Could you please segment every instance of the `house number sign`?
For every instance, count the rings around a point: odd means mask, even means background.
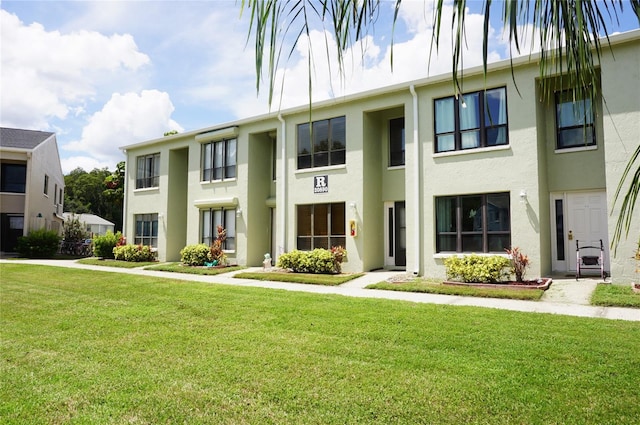
[[[329,189],[328,184],[328,175],[321,175],[319,176],[314,176],[314,193],[328,193]]]

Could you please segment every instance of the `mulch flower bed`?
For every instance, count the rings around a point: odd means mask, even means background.
[[[547,290],[552,282],[552,278],[541,278],[539,279],[526,280],[523,282],[518,282],[514,281],[502,282],[494,284],[488,283],[470,283],[451,281],[445,281],[442,283],[446,285],[463,286],[468,286],[490,288],[502,288],[526,290],[527,289],[538,289]]]

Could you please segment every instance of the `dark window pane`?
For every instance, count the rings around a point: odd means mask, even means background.
[[[313,139],[314,143],[313,150],[314,153],[323,152],[329,152],[329,120],[323,120],[321,121],[317,121],[313,123]]]
[[[331,158],[330,165],[338,165],[345,164],[345,150],[341,150],[337,151],[332,151],[331,154]]]
[[[311,236],[312,234],[311,218],[312,218],[312,205],[298,205],[298,236]]]
[[[329,249],[329,241],[328,237],[314,237],[313,240],[313,248],[320,248]]]
[[[330,120],[331,134],[331,149],[333,150],[346,149],[346,132],[345,125],[346,117],[340,117],[334,118]]]
[[[507,144],[507,131],[506,127],[493,127],[487,129],[486,134],[486,140],[487,146],[491,146],[502,145]]]
[[[311,238],[309,237],[298,237],[297,240],[297,249],[299,250],[306,251],[311,250]]]
[[[302,156],[298,156],[298,169],[302,169],[311,168],[311,155],[306,155]]]
[[[483,239],[482,235],[468,235],[462,234],[462,252],[483,252],[483,242],[482,244]]]
[[[482,196],[463,196],[461,198],[462,218],[461,216],[462,224],[461,229],[463,232],[474,231],[482,231]]]
[[[330,243],[331,247],[335,247],[339,246],[344,247],[346,246],[346,238],[344,237],[333,237],[330,239]]]
[[[555,201],[555,209],[556,231],[556,242],[557,260],[562,261],[566,260],[565,259],[564,228],[563,200],[559,199]]]
[[[313,232],[314,236],[325,236],[329,235],[328,220],[329,204],[315,204],[313,213],[314,221]]]
[[[573,128],[560,130],[558,134],[558,149],[573,147],[588,146],[596,144],[593,135],[593,127],[580,127],[578,128]]]
[[[405,164],[404,160],[405,144],[405,125],[404,118],[397,118],[389,121],[389,166],[400,166]]]
[[[488,247],[490,252],[504,253],[505,249],[509,249],[511,244],[510,241],[510,236],[506,234],[501,234],[497,235],[488,235]]]
[[[506,89],[503,88],[496,89],[485,91],[485,126],[490,127],[505,124],[507,123]]]
[[[1,183],[1,187],[0,191],[14,193],[25,193],[26,189],[26,165],[22,164],[14,164],[6,163],[2,165],[0,179]]]
[[[321,153],[317,153],[313,155],[313,166],[316,167],[326,166],[329,165],[329,153],[327,152],[323,152]]]
[[[447,235],[439,234],[437,242],[437,248],[438,252],[457,252],[457,235]]]
[[[510,217],[509,213],[510,209],[510,201],[509,194],[504,193],[502,194],[487,195],[487,227],[488,231],[510,231]]]
[[[331,205],[331,235],[346,235],[345,226],[345,203],[335,203]]]

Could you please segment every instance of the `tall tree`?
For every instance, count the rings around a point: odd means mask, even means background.
[[[627,4],[640,23],[640,0],[516,0],[495,2],[484,0],[482,6],[484,19],[483,32],[483,69],[487,71],[490,31],[490,18],[498,12],[503,24],[503,29],[515,51],[509,51],[511,57],[525,53],[524,39],[532,36],[540,50],[540,78],[543,93],[550,94],[553,90],[551,75],[561,75],[577,92],[578,96],[594,100],[595,92],[589,88],[597,81],[599,60],[603,47],[600,40],[608,40],[610,25],[617,22]],[[354,43],[363,39],[375,25],[381,9],[381,0],[241,0],[241,10],[250,14],[249,36],[253,34],[255,46],[256,87],[259,92],[263,68],[267,70],[270,105],[273,100],[275,79],[286,41],[293,40],[286,58],[291,56],[302,36],[309,36],[311,29],[318,25],[333,35],[337,50],[336,60],[340,71],[343,65],[343,55]],[[616,247],[623,232],[628,233],[640,187],[640,146],[629,161],[616,195],[616,202],[622,198],[622,208],[612,243]],[[453,45],[452,81],[455,93],[461,93],[462,69],[465,39],[465,19],[468,0],[450,0],[453,12],[450,28]],[[442,22],[446,15],[445,0],[433,0],[433,38],[429,50],[438,49],[442,40]],[[393,25],[391,31],[391,66],[393,69],[393,34],[402,0],[394,0]],[[309,80],[309,102],[312,94],[312,51],[308,58]],[[626,194],[621,197],[626,179],[630,181]],[[528,43],[529,53],[534,45]]]

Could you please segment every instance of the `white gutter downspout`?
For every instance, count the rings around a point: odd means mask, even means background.
[[[413,142],[415,163],[414,180],[414,189],[413,193],[414,197],[414,224],[416,231],[413,232],[414,236],[414,265],[413,274],[417,276],[420,270],[420,247],[421,243],[420,236],[422,234],[421,230],[420,207],[420,174],[421,166],[419,140],[418,121],[419,117],[418,112],[418,99],[415,87],[412,83],[409,88],[413,99]]]
[[[125,149],[122,151],[125,155],[125,166],[123,180],[123,191],[124,195],[123,200],[122,226],[122,234],[126,239],[127,233],[127,229],[126,225],[127,219],[127,210],[128,188],[127,182],[128,180],[128,162],[129,164],[127,150]]]
[[[278,219],[279,219],[277,240],[278,238],[278,252],[274,254],[274,258],[277,262],[277,258],[282,254],[286,252],[286,234],[285,230],[286,226],[287,188],[287,169],[286,164],[287,160],[286,155],[286,123],[281,114],[279,113],[277,118],[281,123],[281,172],[279,177],[280,181],[280,185],[279,196],[276,197],[281,201],[276,203],[276,207],[278,211]]]

